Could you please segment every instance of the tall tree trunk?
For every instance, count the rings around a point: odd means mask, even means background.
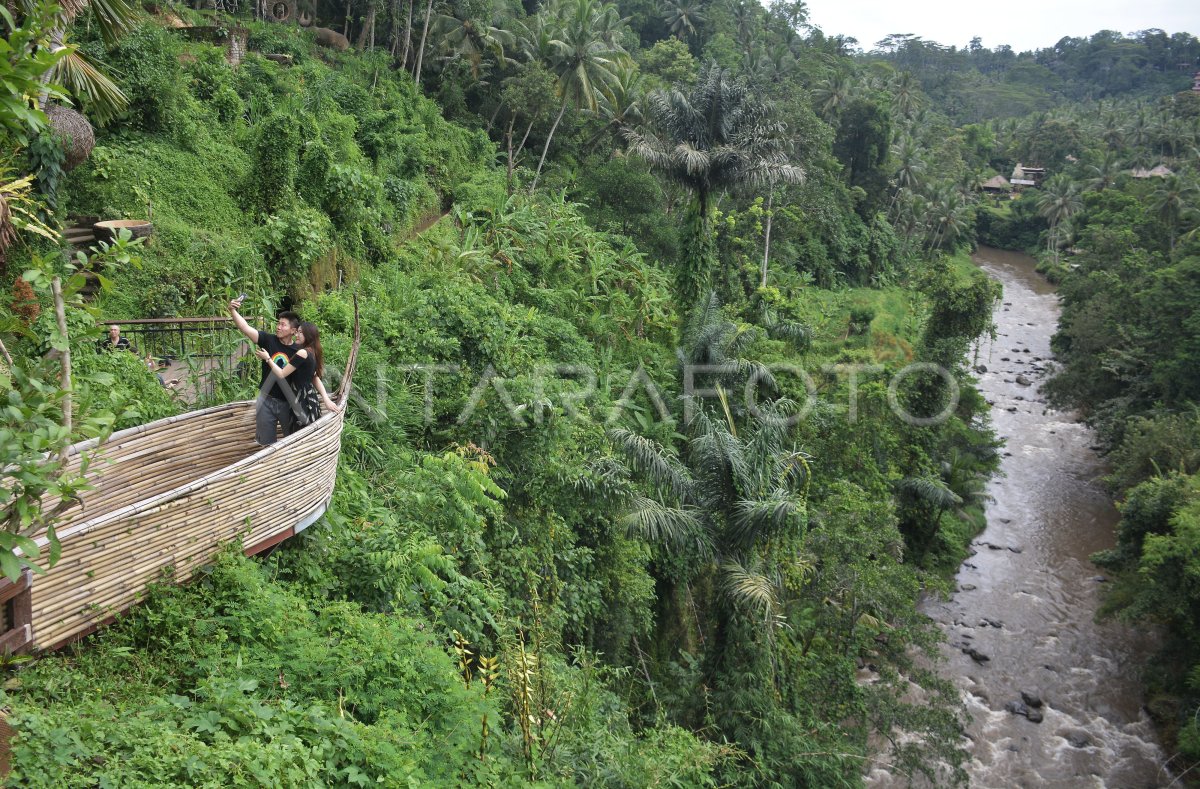
[[[50,33],[50,50],[54,51],[62,47],[65,34],[65,22],[60,21]],[[43,89],[40,94],[38,100],[38,108],[43,111],[45,110],[47,105],[49,96],[47,90]],[[49,85],[51,78],[51,71],[47,71],[40,78],[40,82],[44,85]]]
[[[404,47],[401,60],[402,68],[407,69],[410,50],[411,46],[412,28],[412,22],[415,0],[407,0],[407,16],[404,34]]]
[[[356,46],[361,51],[368,47],[368,40],[373,46],[374,31],[376,12],[376,8],[373,2],[368,9],[368,12],[360,32]]]
[[[389,23],[389,58],[395,59],[399,40],[400,22],[400,4],[399,0],[392,0],[389,12],[390,16]]]
[[[541,156],[534,180],[530,188],[530,192],[535,191],[543,167],[546,156],[555,132],[564,114],[569,101],[568,97],[564,96],[562,105],[553,125],[550,131]]]
[[[490,117],[486,129],[489,135],[494,123],[500,112],[504,107],[504,102],[500,100]]]
[[[414,73],[414,79],[419,89],[421,84],[421,74],[423,66],[423,58],[432,14],[433,0],[428,0],[425,15],[420,43],[417,55],[417,60]]]
[[[768,266],[773,214],[772,208],[773,202],[774,190],[772,189],[769,195],[766,211],[767,217],[765,230],[764,249],[761,271],[760,288],[767,288]]]
[[[530,119],[530,121],[526,128],[521,141],[516,150],[516,156],[519,157],[525,146],[532,129],[532,127],[536,121],[536,117]]]
[[[506,185],[507,194],[511,197],[513,190],[513,176],[515,165],[515,159],[512,138],[516,115],[515,112],[510,115],[510,120],[505,134],[507,153],[507,160]]]
[[[348,38],[349,38],[352,4],[353,0],[347,0],[342,34]]]

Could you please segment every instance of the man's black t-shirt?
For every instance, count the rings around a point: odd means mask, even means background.
[[[131,350],[131,342],[125,337],[119,337],[115,344],[113,342],[110,337],[106,337],[100,341],[99,346],[100,350]]]
[[[286,345],[275,335],[262,331],[258,331],[257,345],[267,351],[270,355],[270,361],[262,361],[262,377],[260,381],[260,392],[267,385],[266,396],[281,400],[287,400],[279,385],[279,380],[267,367],[271,364],[283,369],[292,361],[292,357],[299,348],[292,345]],[[292,378],[298,373],[294,372],[288,379]],[[289,381],[289,385],[296,386]]]

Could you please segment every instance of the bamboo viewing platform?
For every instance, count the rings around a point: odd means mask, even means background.
[[[356,315],[355,339],[340,387],[333,397],[343,408],[264,448],[255,443],[255,402],[241,401],[183,414],[114,433],[103,442],[87,441],[69,447],[67,472],[78,473],[86,456],[84,473],[90,487],[54,522],[62,553],[59,561],[42,575],[23,574],[17,583],[0,582],[0,651],[51,651],[89,634],[141,600],[148,585],[168,577],[175,582],[186,582],[224,546],[239,540],[246,555],[256,554],[307,528],[324,514],[332,497],[347,402],[359,345]],[[44,552],[50,541],[44,532],[33,538]]]

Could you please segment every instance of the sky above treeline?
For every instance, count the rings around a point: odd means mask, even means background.
[[[1007,43],[1017,52],[1051,47],[1064,36],[1087,37],[1101,30],[1113,30],[1126,34],[1156,27],[1169,33],[1184,32],[1200,35],[1200,0],[999,0],[968,2],[961,0],[908,0],[904,2],[883,2],[879,0],[807,0],[810,24],[820,28],[828,37],[839,34],[856,38],[860,47],[867,51],[875,48],[875,44],[889,34],[911,34],[949,46],[965,47],[974,36],[980,37],[984,46],[992,49]]]

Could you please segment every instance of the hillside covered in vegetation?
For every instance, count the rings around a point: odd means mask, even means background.
[[[80,485],[42,461],[68,443],[213,402],[254,397],[254,384],[231,371],[193,403],[166,390],[135,355],[99,351],[97,321],[219,313],[241,292],[253,314],[271,316],[287,305],[321,326],[333,381],[349,351],[356,297],[364,335],[331,512],[263,560],[228,551],[191,585],[155,587],[144,603],[86,641],[13,670],[1,697],[15,734],[11,780],[16,785],[379,785],[856,786],[870,765],[961,782],[960,702],[927,668],[939,634],[915,609],[919,595],[942,589],[981,524],[984,483],[998,448],[967,368],[970,343],[988,329],[998,290],[965,260],[983,209],[971,177],[1006,163],[997,128],[963,127],[897,64],[847,57],[840,41],[805,27],[803,4],[616,5],[580,0],[524,6],[484,2],[296,7],[324,29],[253,19],[252,9],[201,12],[163,5],[146,14],[112,0],[60,11],[26,3],[2,18],[8,34],[0,157],[4,416],[0,429],[6,515],[0,561],[11,578],[26,560],[42,566],[68,557],[28,555],[30,533],[53,524],[53,506]],[[153,219],[147,243],[121,237],[72,257],[60,233],[71,216]],[[98,127],[90,156],[69,162],[77,143],[28,104],[41,95],[52,107],[69,96]],[[63,423],[59,356],[71,349],[73,421]],[[56,277],[66,291],[63,335],[50,289]],[[1035,211],[1031,239],[1063,225]],[[84,299],[85,267],[101,288]]]

